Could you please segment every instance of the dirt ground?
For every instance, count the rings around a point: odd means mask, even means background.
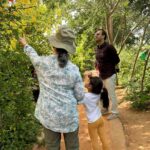
[[[137,111],[132,109],[129,101],[123,101],[119,106],[120,114],[120,118],[123,125],[124,131],[124,133],[126,137],[127,150],[150,150],[150,111]],[[117,89],[117,92],[118,98],[121,102],[124,98],[125,94],[123,89]]]
[[[111,135],[110,136],[112,141],[112,150],[150,150],[150,111],[144,112],[136,111],[131,109],[130,107],[130,103],[126,101],[124,101],[125,91],[124,89],[119,88],[118,87],[116,91],[120,105],[119,106],[120,115],[120,119],[116,119],[112,121],[107,121],[105,116],[105,121],[107,128],[107,133]],[[86,116],[85,115],[84,109],[81,105],[77,108],[79,109],[80,125],[79,135],[80,145],[80,150],[92,150],[91,145],[90,139],[88,133]],[[61,142],[61,150],[65,150],[63,139]],[[37,148],[37,146],[36,146],[32,149],[35,150],[46,150],[43,148]]]

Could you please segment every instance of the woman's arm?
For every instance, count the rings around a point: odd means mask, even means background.
[[[78,75],[77,75],[75,84],[74,91],[75,98],[76,98],[78,103],[79,103],[83,100],[84,96],[85,95],[83,82],[81,76],[79,72]]]
[[[34,49],[29,45],[28,44],[25,38],[20,38],[19,41],[24,48],[24,52],[25,52],[27,56],[29,56],[30,59],[33,65],[35,66],[39,65],[41,61],[40,57]]]

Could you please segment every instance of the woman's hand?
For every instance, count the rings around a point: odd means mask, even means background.
[[[20,44],[24,46],[28,44],[25,38],[26,37],[20,37],[19,40]]]

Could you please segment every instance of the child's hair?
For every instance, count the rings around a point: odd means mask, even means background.
[[[103,83],[100,77],[89,77],[90,81],[90,85],[92,86],[91,92],[95,94],[100,94],[103,86]]]

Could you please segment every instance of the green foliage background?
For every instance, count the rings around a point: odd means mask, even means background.
[[[32,91],[35,86],[37,86],[37,80],[33,79],[31,72],[32,65],[28,57],[23,53],[23,49],[18,43],[18,37],[25,35],[28,41],[37,51],[41,55],[46,55],[51,53],[51,47],[49,46],[45,36],[51,34],[54,28],[56,28],[64,21],[75,31],[76,37],[77,53],[71,57],[72,61],[79,66],[81,73],[82,73],[86,70],[94,69],[94,60],[95,62],[94,49],[96,43],[94,43],[94,35],[95,29],[101,27],[105,28],[106,22],[105,24],[106,11],[104,5],[104,1],[100,0],[96,1],[89,1],[81,0],[71,1],[67,0],[61,1],[54,1],[43,0],[44,3],[34,0],[17,0],[16,4],[8,7],[8,0],[2,0],[0,3],[0,149],[5,150],[29,150],[36,141],[36,137],[41,127],[34,117],[34,111],[35,105]],[[141,77],[143,74],[144,65],[145,61],[143,61],[138,58],[135,71],[134,77],[131,81],[131,73],[136,54],[137,54],[141,36],[141,33],[137,38],[133,32],[126,41],[126,45],[120,54],[121,61],[119,65],[120,71],[118,75],[119,83],[122,86],[127,89],[128,97],[134,108],[144,110],[149,109],[150,103],[150,64],[148,64],[144,81],[144,88],[143,92],[140,91],[141,83]],[[136,1],[132,0],[126,0],[119,3],[117,10],[113,15],[114,23],[114,33],[118,33],[118,37],[116,39],[115,46],[119,52],[122,41],[122,39],[141,18],[146,16],[148,21],[149,14],[145,9],[144,4],[140,4],[140,0]],[[150,49],[150,47],[146,46],[150,44],[149,30],[147,30],[144,41],[145,41],[143,48]],[[135,33],[141,31],[147,22],[143,21],[138,27]],[[147,2],[147,6],[149,9],[149,5]]]
[[[0,150],[26,150],[32,149],[32,144],[37,143],[37,137],[39,130],[41,127],[37,121],[34,116],[34,112],[35,104],[32,91],[35,84],[36,85],[37,80],[33,80],[31,72],[32,65],[29,59],[23,52],[23,48],[20,46],[18,41],[19,37],[25,35],[27,38],[29,43],[37,50],[39,54],[46,54],[50,53],[50,48],[46,39],[43,34],[46,30],[49,34],[52,26],[50,21],[54,21],[54,17],[50,17],[53,13],[46,13],[47,9],[44,5],[40,5],[35,2],[29,2],[28,4],[17,1],[17,4],[11,7],[7,7],[7,1],[2,1],[0,4],[0,67],[0,128]]]

